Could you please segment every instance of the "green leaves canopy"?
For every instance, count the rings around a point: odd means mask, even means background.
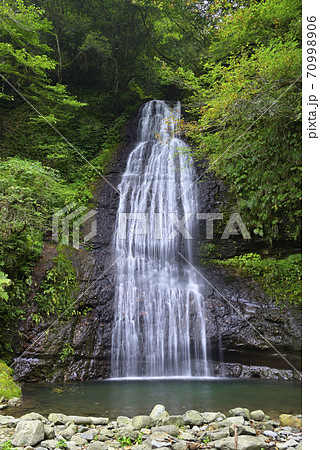
[[[187,134],[194,144],[199,159],[206,158],[205,171],[213,170],[230,185],[232,196],[231,205],[238,208],[250,229],[255,233],[266,238],[270,244],[279,237],[293,239],[300,237],[301,225],[301,48],[300,23],[300,2],[296,0],[268,0],[261,2],[250,2],[249,6],[240,8],[225,16],[216,27],[207,55],[202,59],[202,72],[199,76],[192,70],[181,67],[176,69],[164,62],[161,68],[164,80],[175,83],[187,93],[189,113],[194,120],[187,125]]]

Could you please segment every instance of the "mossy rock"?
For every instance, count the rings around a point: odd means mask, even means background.
[[[21,388],[15,382],[13,378],[13,369],[9,368],[4,362],[0,360],[0,397],[4,397],[7,401],[8,400],[15,397],[21,397],[22,395]]]
[[[300,428],[302,427],[302,423],[301,419],[289,414],[283,414],[279,416],[280,422],[280,426],[283,427],[288,426],[294,428]]]

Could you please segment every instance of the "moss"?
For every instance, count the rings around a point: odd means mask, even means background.
[[[0,360],[0,397],[4,397],[6,400],[10,399],[14,397],[21,397],[22,394],[21,389],[15,382],[13,378],[13,370],[7,366],[4,362]]]

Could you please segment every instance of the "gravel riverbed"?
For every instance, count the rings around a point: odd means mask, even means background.
[[[124,416],[119,416],[113,420],[103,417],[90,417],[65,415],[60,413],[52,413],[45,417],[35,412],[30,413],[17,418],[6,415],[0,415],[0,448],[7,450],[14,448],[21,450],[51,450],[55,449],[76,450],[113,450],[123,447],[139,450],[150,450],[155,449],[168,450],[194,450],[208,448],[226,450],[260,450],[264,449],[279,450],[302,450],[302,415],[281,414],[278,419],[271,419],[262,410],[250,411],[245,408],[237,407],[230,410],[228,415],[217,412],[200,412],[193,410],[188,411],[181,415],[170,415],[164,405],[156,405],[149,415],[141,415],[131,418]]]

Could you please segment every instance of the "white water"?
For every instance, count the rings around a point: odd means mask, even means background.
[[[112,377],[134,377],[209,376],[207,360],[204,302],[199,283],[194,269],[184,261],[179,252],[192,264],[193,240],[184,238],[178,231],[167,213],[173,213],[179,219],[190,212],[190,217],[185,226],[192,237],[194,233],[194,220],[197,209],[197,197],[196,186],[191,184],[196,177],[188,156],[177,150],[187,145],[178,137],[177,124],[180,118],[180,103],[172,110],[164,101],[151,101],[144,106],[141,113],[138,132],[139,142],[129,157],[126,169],[119,186],[120,198],[114,237],[115,255],[117,259],[115,279],[116,290],[114,327],[112,338],[112,350],[111,371]],[[124,213],[148,213],[133,218],[129,216],[124,221]],[[127,228],[124,235],[123,223]]]

